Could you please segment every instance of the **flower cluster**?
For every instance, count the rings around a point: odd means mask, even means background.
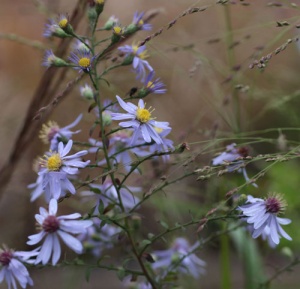
[[[142,206],[155,192],[162,191],[167,185],[174,184],[185,177],[193,175],[195,171],[184,172],[183,177],[176,178],[175,174],[161,175],[161,185],[152,184],[150,179],[142,184],[148,190],[142,194],[143,190],[138,179],[131,178],[139,172],[142,177],[143,171],[140,165],[150,159],[162,158],[163,162],[168,162],[171,154],[182,151],[189,146],[185,143],[175,148],[169,136],[172,130],[168,122],[155,120],[153,108],[146,106],[144,98],[151,94],[158,98],[167,92],[166,87],[148,61],[149,55],[144,43],[161,33],[151,35],[141,44],[121,45],[121,42],[141,30],[148,31],[152,29],[152,25],[148,23],[144,13],[136,12],[130,24],[126,26],[121,25],[118,18],[112,16],[98,29],[98,19],[103,11],[106,0],[88,0],[88,16],[90,31],[86,36],[77,35],[71,24],[73,20],[63,13],[56,18],[49,19],[45,27],[44,36],[48,38],[58,37],[62,38],[69,37],[72,41],[67,51],[68,40],[64,44],[66,49],[46,50],[42,64],[53,72],[57,66],[77,70],[80,74],[72,83],[78,83],[85,75],[90,84],[86,83],[80,87],[80,93],[83,99],[89,102],[88,112],[93,120],[89,133],[89,141],[75,142],[72,138],[81,131],[72,129],[82,120],[82,113],[69,125],[62,127],[52,120],[43,125],[39,137],[50,148],[36,163],[35,168],[37,175],[36,181],[28,186],[31,190],[31,202],[43,195],[48,208],[41,206],[35,217],[37,224],[37,233],[30,235],[26,244],[35,247],[30,251],[15,251],[4,246],[0,251],[0,283],[5,281],[10,289],[25,288],[34,285],[26,265],[57,265],[62,257],[62,243],[76,254],[90,253],[97,259],[97,263],[90,268],[101,267],[116,271],[126,288],[137,289],[165,288],[163,283],[171,281],[185,275],[197,279],[206,272],[206,263],[195,254],[207,242],[202,242],[200,226],[197,232],[199,240],[192,245],[183,237],[176,238],[165,250],[148,249],[158,240],[166,240],[165,235],[198,222],[194,221],[168,229],[155,235],[149,232],[146,239],[142,241],[135,237],[143,218]],[[224,209],[216,218],[210,216],[220,210],[212,209],[200,221],[202,227],[210,222],[229,218],[239,226],[242,225],[250,231],[253,238],[262,237],[273,248],[277,246],[282,238],[293,240],[281,226],[291,224],[291,219],[278,217],[284,212],[286,205],[281,196],[273,193],[264,199],[248,196],[245,203],[243,197],[239,198],[239,204],[228,209],[227,202],[220,203]],[[140,87],[132,87],[129,92],[116,95],[116,99],[103,101],[102,96],[110,93],[101,87],[101,80],[110,86],[110,78],[105,76],[112,70],[130,65],[136,75],[136,81],[140,81]],[[212,166],[226,166],[225,172],[241,172],[248,184],[258,187],[254,180],[249,179],[245,168],[249,150],[232,143],[226,147],[225,151],[212,159]],[[117,266],[102,264],[106,250],[113,248],[117,243],[127,256],[125,260],[121,260]],[[80,190],[70,205],[76,204],[76,198],[85,215],[75,212],[58,216],[58,204],[75,195]],[[93,172],[83,180],[79,179],[80,169],[94,168]],[[110,36],[98,40],[98,32],[104,30]],[[84,159],[89,154],[94,156],[93,161]],[[65,50],[70,56],[63,60]],[[61,96],[70,89],[69,83]],[[138,263],[142,270],[133,269]],[[129,182],[137,186],[128,186]],[[208,166],[208,170],[216,170]],[[172,21],[169,28],[176,22]],[[116,121],[119,127],[114,127]],[[80,264],[77,259],[74,264]],[[137,257],[133,262],[132,256]]]

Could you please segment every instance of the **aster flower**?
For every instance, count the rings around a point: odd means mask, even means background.
[[[48,19],[48,23],[45,24],[45,29],[43,35],[44,37],[48,38],[54,36],[60,37],[62,38],[71,36],[65,32],[58,24],[54,19]]]
[[[127,65],[127,60],[130,59],[134,69],[137,75],[137,79],[141,79],[142,83],[145,79],[146,75],[146,70],[152,71],[153,69],[150,65],[145,59],[149,57],[148,56],[145,45],[141,46],[140,47],[134,44],[132,45],[125,45],[118,48],[121,52],[125,53],[125,61],[124,61]]]
[[[78,213],[56,217],[57,209],[57,202],[55,199],[51,199],[49,205],[49,211],[40,206],[39,214],[35,214],[35,218],[41,227],[41,231],[37,234],[29,236],[29,241],[27,241],[27,245],[37,245],[43,238],[44,241],[34,263],[37,264],[41,262],[44,266],[49,261],[52,254],[52,265],[57,264],[61,254],[61,250],[59,238],[71,249],[78,254],[83,253],[83,247],[80,241],[70,234],[77,234],[84,233],[86,229],[94,223],[90,220],[75,220],[82,216]]]
[[[75,188],[68,178],[69,177],[78,174],[78,168],[83,168],[87,166],[90,161],[81,161],[81,157],[89,152],[85,151],[87,150],[80,151],[72,155],[66,156],[70,151],[72,147],[73,141],[69,140],[65,147],[61,141],[58,145],[58,152],[49,152],[45,155],[40,164],[42,168],[40,169],[38,174],[43,177],[42,184],[45,194],[46,200],[53,198],[58,199],[62,196],[64,191],[68,191],[72,194],[75,194]]]
[[[105,207],[111,204],[115,204],[120,207],[120,205],[117,191],[110,179],[106,179],[102,185],[98,184],[90,184],[92,191],[83,191],[81,195],[86,197],[89,196],[96,196],[97,200],[94,212],[97,214],[99,213],[98,209],[101,201]],[[122,201],[123,206],[126,211],[130,211],[140,200],[133,194],[141,191],[140,187],[127,186],[120,189],[120,193]],[[95,191],[100,192],[95,195]]]
[[[73,132],[70,129],[74,127],[79,123],[82,118],[82,114],[80,114],[75,120],[75,121],[68,125],[64,127],[60,128],[57,123],[53,121],[49,121],[47,124],[43,124],[42,128],[39,134],[39,138],[44,142],[42,143],[49,144],[50,142],[50,150],[53,151],[57,151],[59,142],[62,141],[66,142],[67,141],[71,138],[73,134],[76,134],[80,132],[80,130]]]
[[[158,94],[162,94],[166,93],[165,84],[162,82],[161,82],[159,78],[158,78],[154,80],[155,72],[153,69],[148,75],[145,80],[144,83],[144,87],[142,88],[143,92],[141,93],[146,95],[151,93]]]
[[[69,60],[75,64],[74,69],[79,70],[79,72],[84,72],[89,73],[92,67],[92,64],[95,58],[95,55],[94,57],[92,56],[90,51],[85,51],[78,50],[71,52],[69,59]]]
[[[14,251],[5,247],[4,246],[4,250],[0,250],[0,284],[4,279],[8,285],[8,289],[17,289],[17,281],[22,288],[26,288],[27,284],[33,287],[33,282],[29,275],[27,268],[25,267],[23,263],[31,263],[30,258],[35,257],[38,253],[36,249],[30,252],[20,251]]]
[[[112,113],[112,120],[121,120],[130,119],[127,121],[118,123],[121,127],[130,128],[130,127],[134,129],[134,132],[131,140],[130,145],[135,144],[139,136],[142,136],[145,142],[149,143],[153,141],[159,144],[164,144],[162,139],[157,132],[155,128],[163,129],[170,129],[168,122],[159,122],[154,120],[151,116],[151,112],[147,109],[146,110],[144,102],[141,98],[137,106],[129,102],[124,102],[118,95],[116,97],[120,105],[128,113]]]
[[[104,250],[113,248],[115,243],[117,242],[117,237],[121,230],[113,225],[105,224],[104,226],[100,226],[101,222],[98,218],[93,218],[93,226],[88,227],[85,233],[79,235],[78,238],[83,244],[84,248],[86,252],[91,252],[94,256],[99,258]]]
[[[143,18],[143,17],[145,13],[143,12],[139,13],[136,11],[133,18],[132,24],[136,25],[140,30],[144,30],[148,31],[152,29],[152,25],[147,23],[144,23]]]
[[[53,66],[58,67],[64,67],[69,65],[62,59],[54,55],[53,51],[51,50],[46,50],[44,56],[42,64],[42,66],[49,67]]]
[[[246,204],[237,208],[242,211],[242,217],[244,217],[247,223],[251,225],[252,237],[256,238],[261,235],[264,239],[268,239],[268,240],[272,247],[279,244],[280,238],[283,237],[288,240],[292,240],[290,236],[282,229],[281,225],[286,225],[292,222],[290,219],[282,218],[278,217],[277,215],[283,212],[285,208],[286,204],[279,195],[271,195],[265,200],[259,198],[255,198],[249,195]]]
[[[191,275],[195,278],[199,278],[200,275],[205,273],[205,269],[202,267],[205,267],[206,263],[195,255],[193,252],[199,246],[199,242],[196,242],[192,247],[186,239],[182,238],[177,238],[173,243],[170,249],[166,250],[158,251],[154,251],[153,254],[157,261],[152,264],[152,268],[155,270],[162,268],[163,279],[169,272],[180,272],[186,274]]]
[[[247,156],[248,156],[248,149],[245,147],[236,148],[236,144],[232,142],[232,144],[226,146],[226,151],[221,153],[221,154],[214,158],[213,157],[212,163],[214,166],[221,165],[227,165],[227,170],[228,172],[232,172],[237,170],[238,172],[242,172],[244,177],[247,182],[251,183],[254,187],[258,187],[257,184],[253,183],[249,178],[246,171],[245,167],[243,167],[243,166],[245,162],[241,159],[243,158]]]
[[[72,45],[74,51],[79,51],[84,52],[82,53],[88,52],[90,51],[89,46],[89,41],[87,40],[84,41],[84,43],[78,39],[76,39],[74,45],[73,43],[73,47]]]

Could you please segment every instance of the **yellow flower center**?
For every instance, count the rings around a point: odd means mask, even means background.
[[[122,34],[122,28],[120,26],[117,26],[113,27],[113,30],[114,34],[118,35]]]
[[[81,58],[78,62],[78,65],[81,67],[85,68],[85,69],[89,67],[91,63],[91,60],[89,59],[90,58],[85,57]]]
[[[154,85],[152,81],[149,81],[146,86],[146,88],[150,89],[154,87]]]
[[[139,46],[135,45],[132,45],[133,53],[133,54],[138,56],[139,58],[144,59],[148,58],[150,56],[147,54],[147,50],[142,51],[141,53],[137,54],[137,50],[139,49]]]
[[[136,45],[132,45],[133,52],[135,55],[139,47]]]
[[[139,26],[142,26],[144,23],[145,22],[141,19],[138,23]]]
[[[104,4],[105,0],[96,0],[96,2],[95,0],[96,4]]]
[[[59,21],[58,25],[59,25],[61,29],[62,27],[62,29],[67,27],[68,24],[68,20],[65,18],[63,18],[63,19]]]
[[[137,120],[138,120],[143,123],[144,123],[148,122],[151,118],[151,112],[148,110],[147,109],[138,107],[138,108],[136,112],[136,116]]]
[[[47,163],[46,165],[48,170],[51,171],[58,171],[62,165],[62,161],[59,154],[57,153],[54,154],[49,157],[48,158]]]

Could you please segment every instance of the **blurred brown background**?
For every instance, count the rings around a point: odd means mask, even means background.
[[[109,0],[100,21],[101,25],[112,15],[116,15],[124,26],[130,22],[135,11],[146,11],[159,8],[160,12],[152,22],[154,32],[163,27],[191,7],[207,7],[207,11],[195,13],[179,19],[173,27],[151,41],[147,46],[151,56],[150,61],[157,74],[167,86],[168,92],[163,96],[154,96],[146,102],[153,106],[158,120],[169,121],[173,128],[172,137],[176,142],[187,141],[191,144],[191,148],[197,148],[197,142],[214,136],[219,131],[233,132],[236,127],[236,118],[232,102],[232,84],[225,79],[235,76],[235,84],[249,85],[249,92],[240,94],[241,126],[243,131],[263,128],[272,123],[274,127],[278,125],[299,125],[297,117],[284,119],[270,110],[265,113],[262,118],[256,118],[265,103],[272,99],[277,99],[296,90],[299,85],[299,52],[295,43],[290,44],[285,51],[273,57],[266,73],[262,74],[257,69],[249,70],[248,66],[253,60],[253,54],[262,53],[257,58],[269,53],[298,33],[295,25],[299,16],[298,10],[289,7],[290,1],[284,1],[288,8],[266,6],[269,1],[251,0],[247,7],[240,1],[230,5],[230,21],[233,28],[233,47],[227,50],[231,36],[226,21],[225,8],[214,1],[162,0],[133,0],[127,1]],[[18,1],[0,0],[0,85],[1,89],[0,102],[0,168],[7,161],[23,122],[31,99],[45,69],[41,64],[44,51],[15,41],[8,40],[6,34],[15,34],[33,41],[37,40],[46,48],[58,44],[42,37],[45,22],[48,17],[59,13],[70,13],[76,1],[58,0],[47,1],[29,0]],[[36,175],[31,169],[33,157],[43,154],[46,147],[35,137],[23,154],[5,191],[0,200],[0,243],[5,243],[19,250],[28,249],[24,246],[28,235],[34,233],[34,215],[44,200],[29,204],[30,191],[25,187],[30,183],[35,181]],[[35,282],[34,288],[105,288],[121,288],[114,274],[100,271],[93,273],[90,283],[85,283],[83,274],[78,274],[72,270],[51,268],[46,270],[32,270],[33,278]],[[87,112],[88,104],[80,97],[78,86],[54,110],[50,117],[63,126],[72,122],[81,111],[86,112],[81,125],[82,131],[78,138],[83,141],[87,138],[91,117]],[[104,85],[102,89],[106,97],[113,99],[116,94],[124,95],[132,86],[139,85],[126,66],[107,78],[112,84],[109,88]],[[210,252],[208,258],[208,275],[201,279],[201,288],[218,288],[218,281],[214,276],[218,266],[217,256]],[[235,267],[236,288],[241,288],[241,269]],[[276,21],[290,20],[291,26],[277,27]],[[149,33],[142,31],[136,35],[135,40],[143,40]],[[82,34],[85,30],[86,24],[84,19],[77,30]],[[234,54],[232,64],[228,63],[228,52]],[[77,76],[77,72],[73,71],[68,74],[68,80]],[[286,282],[297,284],[297,281],[287,278]],[[53,276],[57,284],[52,284]],[[2,284],[0,288],[7,288]]]

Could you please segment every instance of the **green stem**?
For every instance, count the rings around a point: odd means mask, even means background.
[[[106,136],[104,128],[103,118],[102,113],[103,109],[101,101],[102,101],[99,92],[99,86],[98,82],[105,73],[121,65],[113,66],[103,72],[99,77],[97,74],[96,64],[92,75],[91,73],[90,76],[91,80],[97,93],[97,104],[99,112],[99,117],[101,133],[101,137],[103,141],[103,151],[107,166],[108,171],[112,170],[110,159],[108,153],[108,149],[105,144],[105,140]],[[133,237],[128,218],[125,218],[124,222],[125,222],[125,231],[127,235],[132,247],[132,251],[136,258],[142,270],[145,277],[151,285],[153,289],[157,289],[158,288],[156,283],[149,273],[142,260],[142,256],[139,256],[134,237]],[[125,207],[124,207],[120,191],[122,184],[120,186],[117,182],[114,175],[114,172],[109,173],[111,178],[113,186],[114,186],[117,192],[118,199],[120,207],[123,213],[125,212]],[[99,61],[104,54],[107,49],[104,49],[97,59]],[[92,37],[93,41],[92,43],[95,43],[94,38],[94,28]],[[94,49],[94,44],[92,44],[92,45]],[[94,75],[94,79],[93,78]]]

